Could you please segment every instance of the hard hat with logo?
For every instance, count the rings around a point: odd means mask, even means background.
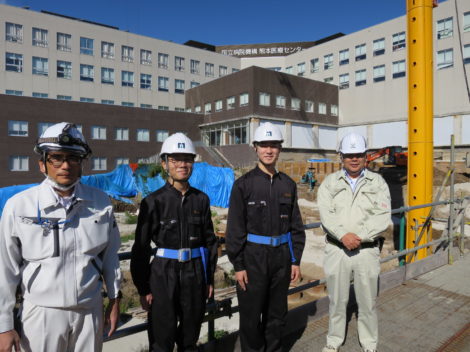
[[[74,124],[66,122],[62,122],[53,125],[47,128],[38,139],[34,149],[35,153],[42,154],[52,151],[68,151],[78,153],[81,157],[86,158],[91,154],[91,150],[82,134]]]
[[[181,153],[184,154],[190,154],[196,157],[196,152],[192,141],[185,134],[178,132],[168,137],[164,142],[161,151],[160,156],[162,159],[166,155]]]
[[[277,141],[282,143],[283,141],[283,137],[281,131],[278,126],[275,125],[269,122],[267,122],[257,128],[254,135],[253,143],[268,141]]]
[[[342,139],[339,145],[338,151],[343,154],[354,154],[365,153],[367,149],[367,143],[365,138],[361,135],[357,133],[352,132],[345,135]]]

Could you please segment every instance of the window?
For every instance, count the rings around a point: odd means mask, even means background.
[[[310,60],[311,66],[311,73],[314,73],[319,71],[319,59],[317,58],[315,58]]]
[[[8,135],[11,136],[18,136],[27,137],[28,135],[28,122],[26,121],[8,121]]]
[[[463,58],[464,64],[470,64],[470,44],[468,44],[464,46],[463,53]]]
[[[91,131],[92,132],[91,137],[93,139],[102,140],[106,140],[106,127],[102,126],[92,126]]]
[[[159,110],[163,110],[168,111],[169,109],[169,107],[167,106],[160,106],[159,104],[158,109]]]
[[[265,93],[261,92],[259,94],[259,105],[264,106],[270,106],[270,94]]]
[[[10,53],[7,52],[5,56],[5,69],[6,71],[17,72],[23,72],[23,56],[22,54]]]
[[[134,62],[134,51],[133,47],[125,46],[123,45],[121,48],[121,60],[124,62],[130,62],[130,63]]]
[[[175,56],[175,71],[184,71],[185,59],[183,57]]]
[[[192,88],[196,87],[200,85],[200,83],[195,81],[191,81],[190,88]]]
[[[297,72],[298,76],[304,76],[305,74],[305,62],[304,62],[297,64]]]
[[[102,104],[109,105],[114,105],[114,100],[104,99],[102,99],[101,102]]]
[[[300,102],[301,102],[299,98],[291,98],[291,109],[294,110],[300,110]]]
[[[71,62],[63,61],[57,61],[57,73],[56,73],[58,78],[71,79],[72,77],[72,64]]]
[[[199,105],[197,106],[195,106],[194,111],[194,113],[201,113],[201,106]]]
[[[355,85],[358,86],[365,85],[366,83],[366,71],[367,70],[363,69],[355,72]]]
[[[406,47],[406,38],[405,33],[404,31],[399,33],[393,34],[392,39],[392,50],[395,51],[400,50]]]
[[[54,125],[54,123],[38,123],[38,136],[40,136],[44,133],[46,129]]]
[[[128,141],[129,139],[129,129],[127,128],[116,128],[115,131],[115,140],[120,141]]]
[[[463,25],[463,31],[466,32],[470,31],[470,11],[465,13],[464,12]]]
[[[110,59],[114,59],[115,55],[114,43],[113,43],[102,41],[101,44],[101,57],[104,58]]]
[[[48,98],[48,93],[34,92],[32,93],[32,97],[39,98]]]
[[[240,71],[240,70],[236,68],[232,68],[232,73],[235,73]],[[280,67],[279,70],[280,72]]]
[[[70,101],[72,100],[72,97],[67,95],[57,95],[57,100],[61,100]]]
[[[72,41],[72,36],[69,34],[62,33],[58,32],[57,35],[57,50],[68,52],[71,52],[72,48],[71,39]]]
[[[107,159],[104,157],[93,157],[92,160],[92,165],[91,169],[94,171],[103,171],[107,170]]]
[[[347,73],[339,75],[339,89],[345,89],[349,88],[349,73]]]
[[[23,94],[23,92],[19,90],[16,90],[6,89],[5,94],[8,95],[22,96]]]
[[[233,96],[228,98],[227,99],[227,110],[234,109],[235,107],[235,97]]]
[[[175,93],[180,94],[184,94],[185,88],[185,80],[175,79]]]
[[[360,61],[366,59],[366,44],[360,44],[362,45],[357,45],[355,48],[355,61]]]
[[[249,102],[249,94],[247,93],[242,93],[240,96],[240,106],[247,106]]]
[[[205,76],[208,77],[214,77],[214,64],[210,63],[206,63],[205,66]]]
[[[116,158],[116,167],[117,167],[121,165],[128,165],[129,163],[129,158]]]
[[[200,61],[196,60],[191,60],[190,63],[190,70],[191,74],[199,74]]]
[[[333,77],[326,77],[325,79],[324,77],[324,82],[327,83],[332,83],[333,81]]]
[[[185,109],[180,107],[175,107],[175,111],[180,112],[185,112]]]
[[[219,77],[223,77],[223,76],[227,75],[228,70],[226,66],[219,66]]]
[[[382,55],[385,53],[385,38],[379,38],[381,39],[374,40],[373,43],[373,56],[377,56]]]
[[[156,133],[156,141],[159,142],[163,142],[169,135],[169,131],[165,130],[157,130]]]
[[[333,105],[333,103],[330,107],[330,114],[333,116],[338,116],[338,107],[337,105]]]
[[[134,103],[133,102],[129,102],[123,101],[122,103],[121,101],[121,106],[132,107],[134,107]]]
[[[283,96],[276,96],[276,107],[279,108],[285,108],[286,106],[286,98]]]
[[[94,103],[94,98],[80,97],[80,102],[93,103]]]
[[[319,103],[318,108],[319,106],[319,114],[326,114],[326,104],[324,103]]]
[[[392,77],[395,78],[405,77],[406,75],[405,60],[401,60],[392,63]]]
[[[293,68],[292,66],[288,66],[287,68],[286,66],[286,73],[289,74],[293,74]]]
[[[29,157],[27,156],[10,156],[9,159],[9,170],[14,172],[21,171],[29,171]]]
[[[115,69],[111,68],[102,67],[101,70],[101,83],[106,84],[114,84],[115,79],[114,70]]]
[[[306,100],[305,103],[305,111],[308,112],[314,112],[314,102],[309,100]]]
[[[215,111],[217,112],[222,111],[223,107],[223,103],[222,100],[217,100],[215,103]]]
[[[32,59],[32,73],[38,75],[48,76],[48,58],[34,57]]]
[[[137,141],[145,142],[149,142],[150,139],[149,134],[150,133],[148,129],[137,129]]]
[[[379,66],[374,66],[373,71],[373,80],[374,82],[378,82],[385,81],[385,65],[377,65]]]
[[[212,109],[212,104],[210,103],[206,103],[205,106],[204,110],[206,114],[207,113],[211,113]]]
[[[83,81],[93,82],[94,80],[94,67],[91,65],[80,64],[80,80]]]
[[[140,77],[140,88],[143,89],[151,89],[151,75],[149,74],[141,74]]]
[[[144,65],[150,65],[152,64],[152,60],[151,55],[152,57],[152,52],[148,50],[142,49],[140,51],[140,63]]]
[[[169,79],[170,78],[166,77],[159,76],[158,79],[158,90],[161,91],[168,92],[169,90]]]
[[[344,49],[339,52],[339,65],[344,65],[349,63],[349,49]]]
[[[445,49],[447,50],[442,50],[437,52],[437,69],[442,69],[450,67],[454,66],[453,65],[453,49]]]
[[[125,87],[134,87],[134,73],[129,71],[122,71],[121,74],[121,78],[122,86]]]
[[[80,38],[80,53],[86,55],[93,55],[94,40],[89,38],[81,37]]]
[[[158,53],[158,68],[167,69],[168,69],[169,57],[169,55],[164,53]]]
[[[14,42],[18,43],[22,43],[23,39],[23,26],[19,24],[17,24],[6,22],[6,38],[5,36],[6,41]]]
[[[324,70],[327,70],[332,68],[333,66],[333,54],[329,54],[324,56]]]
[[[453,36],[453,19],[454,18],[450,17],[445,19],[437,21],[436,33],[437,31],[437,39],[441,39],[448,38]]]
[[[32,45],[34,46],[47,47],[48,45],[48,31],[44,29],[36,28],[32,27]]]

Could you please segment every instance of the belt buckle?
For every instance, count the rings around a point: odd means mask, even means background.
[[[281,237],[279,236],[272,236],[270,240],[270,245],[274,247],[276,247],[280,246],[281,242]]]
[[[191,248],[182,248],[178,250],[178,261],[181,262],[187,262],[191,260]]]

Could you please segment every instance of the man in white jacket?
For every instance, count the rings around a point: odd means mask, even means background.
[[[355,133],[345,135],[339,146],[343,168],[325,178],[318,191],[318,202],[322,226],[326,234],[326,241],[324,266],[330,303],[329,312],[329,328],[326,346],[322,352],[336,352],[344,341],[346,324],[346,309],[349,297],[350,280],[354,277],[354,288],[358,309],[358,333],[361,346],[364,352],[376,352],[378,339],[376,300],[378,289],[378,278],[380,271],[380,248],[383,239],[379,236],[387,229],[391,221],[390,191],[382,176],[366,169],[366,141],[364,137]]]
[[[110,302],[105,315],[106,323],[110,325],[109,335],[115,331],[119,316],[119,289],[121,277],[117,252],[120,245],[120,238],[109,199],[105,193],[80,183],[83,160],[89,156],[91,151],[84,138],[75,125],[63,122],[47,128],[39,139],[34,149],[40,156],[39,169],[47,178],[39,185],[28,189],[14,196],[6,203],[0,222],[0,351],[20,351],[20,344],[24,351],[101,351],[103,331],[102,297],[101,293],[103,280]],[[19,285],[23,299],[20,316],[21,326],[19,333],[14,329],[13,310]]]

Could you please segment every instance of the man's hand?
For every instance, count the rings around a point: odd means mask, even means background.
[[[301,274],[300,270],[300,266],[298,265],[292,265],[291,268],[291,282],[295,282],[299,279]]]
[[[359,247],[361,243],[361,238],[355,234],[350,232],[348,233],[346,233],[341,239],[341,241],[345,247],[349,250],[353,250]]]
[[[213,291],[213,285],[207,285],[207,299],[210,299],[212,297],[213,293],[214,289]]]
[[[114,299],[110,299],[105,314],[105,329],[109,327],[109,331],[107,335],[108,337],[110,336],[116,331],[119,320],[120,312],[119,301],[120,301],[119,297]]]
[[[142,307],[145,311],[149,311],[153,300],[153,297],[151,293],[148,294],[144,296],[140,296],[140,302]]]
[[[0,352],[11,352],[13,348],[14,347],[15,352],[20,352],[20,339],[18,333],[14,330],[9,330],[0,334]]]
[[[235,274],[236,281],[237,281],[243,291],[246,291],[246,285],[248,284],[248,280],[247,271],[245,270],[241,271],[237,271]]]

